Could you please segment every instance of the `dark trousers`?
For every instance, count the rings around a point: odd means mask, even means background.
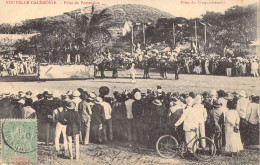
[[[179,75],[178,71],[175,71],[175,80],[178,80],[179,79]]]
[[[247,145],[248,141],[248,121],[247,123],[246,119],[242,118],[240,118],[240,128],[239,126],[241,139],[243,145]]]
[[[134,119],[133,122],[134,122],[133,125],[133,137],[134,141],[136,141],[142,144],[144,144],[145,139],[144,132],[144,122],[143,124],[142,119]]]
[[[215,132],[213,138],[214,144],[215,142],[216,150],[217,154],[221,153],[222,145],[222,133],[220,132]]]
[[[127,123],[126,119],[115,119],[112,121],[113,127],[113,138],[116,140],[127,140],[127,129],[126,131],[127,126],[126,128]]]
[[[54,131],[55,131],[54,128],[54,124],[48,123],[47,121],[46,126],[46,136],[45,145],[48,146],[49,146],[50,139],[52,139],[53,140],[53,144],[54,144],[54,137],[53,139]]]
[[[259,145],[259,125],[257,124],[253,124],[249,123],[248,128],[248,137],[251,137],[249,138],[248,139],[248,145]]]
[[[109,138],[110,141],[114,140],[113,139],[113,132],[112,123],[112,119],[107,119],[103,125],[103,133],[105,143],[107,140]],[[108,136],[108,137],[107,139],[107,134]]]

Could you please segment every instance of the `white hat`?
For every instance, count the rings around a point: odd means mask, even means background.
[[[96,99],[96,94],[92,92],[90,93],[89,94],[89,100],[94,100],[95,97]]]
[[[188,97],[186,100],[187,105],[191,105],[189,106],[193,105],[193,101],[192,97]]]
[[[158,89],[157,92],[161,94],[163,92],[162,89]]]
[[[243,90],[239,92],[239,95],[243,97],[246,97],[246,92]]]
[[[72,95],[75,97],[79,97],[80,96],[80,92],[77,90],[75,90]]]
[[[137,92],[134,94],[134,98],[137,100],[141,100],[141,92]]]

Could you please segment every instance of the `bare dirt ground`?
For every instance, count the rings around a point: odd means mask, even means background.
[[[78,80],[56,81],[44,81],[22,82],[0,82],[0,90],[14,90],[12,89],[26,91],[30,90],[42,92],[46,88],[50,90],[54,90],[56,89],[62,92],[69,90],[74,90],[78,88],[83,88],[89,91],[98,93],[99,87],[105,85],[109,87],[112,92],[110,92],[111,96],[114,90],[122,91],[126,89],[130,91],[135,88],[138,88],[145,92],[147,88],[156,89],[156,85],[161,85],[163,89],[168,92],[174,92],[187,93],[191,91],[198,93],[199,92],[210,91],[213,89],[217,90],[222,89],[229,92],[244,90],[249,94],[254,93],[260,96],[260,78],[250,77],[228,77],[224,76],[202,75],[191,75],[181,74],[179,80],[174,80],[174,74],[169,74],[167,80],[161,80],[159,74],[154,72],[150,75],[151,79],[141,79],[143,75],[141,70],[138,70],[137,75],[137,83],[133,84],[131,83],[130,76],[124,71],[119,71],[119,77],[123,77],[125,78],[111,79],[113,78],[98,79]],[[106,76],[111,76],[112,72],[106,72]]]
[[[163,89],[168,92],[174,92],[187,93],[192,91],[197,93],[214,89],[218,90],[222,89],[229,92],[244,90],[249,94],[254,93],[260,96],[260,79],[251,77],[227,77],[223,76],[189,75],[180,75],[180,80],[174,80],[174,74],[169,74],[168,79],[166,80],[161,80],[158,73],[151,73],[151,79],[137,79],[137,83],[132,84],[130,78],[122,78],[114,79],[108,78],[104,79],[86,80],[56,81],[45,81],[23,82],[0,82],[0,90],[17,90],[28,91],[28,90],[41,92],[46,88],[50,90],[59,90],[62,92],[69,90],[74,90],[78,88],[81,88],[98,93],[99,87],[105,85],[111,89],[110,96],[115,91],[131,90],[135,88],[138,88],[145,92],[147,88],[156,89],[156,85],[161,85]],[[173,159],[163,159],[156,153],[155,149],[140,145],[128,142],[111,142],[107,144],[98,144],[80,145],[80,151],[81,155],[79,160],[69,160],[68,157],[64,157],[55,154],[53,146],[46,147],[40,143],[38,145],[38,164],[65,164],[63,165],[72,164],[107,164],[111,165],[134,164],[217,164],[258,164],[260,159],[260,151],[257,149],[246,149],[237,156],[233,157],[229,157],[228,155],[217,156],[210,162],[200,162],[193,160],[182,159],[178,157]],[[129,75],[125,72],[119,72],[119,77],[129,77]],[[142,77],[142,73],[139,69],[137,77]],[[106,75],[111,75],[111,72],[106,72]]]

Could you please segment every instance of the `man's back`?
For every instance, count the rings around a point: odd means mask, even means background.
[[[103,118],[103,113],[104,109],[102,105],[98,104],[95,104],[92,108],[92,114],[91,119],[92,119],[91,121],[98,124],[102,124],[103,123],[103,119],[102,116]]]

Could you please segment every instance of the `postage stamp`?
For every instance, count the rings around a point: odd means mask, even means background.
[[[36,119],[2,119],[1,122],[1,126],[2,130],[1,139],[2,144],[1,159],[3,164],[16,163],[37,163],[37,124]]]

